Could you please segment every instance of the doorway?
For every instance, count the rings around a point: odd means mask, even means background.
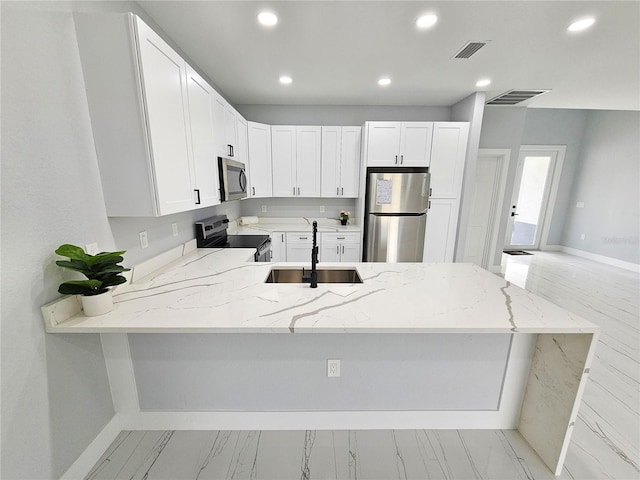
[[[546,246],[564,155],[565,146],[521,146],[516,172],[506,232],[504,250],[539,250],[541,245]]]
[[[505,195],[507,175],[511,153],[510,149],[479,149],[474,184],[473,203],[465,244],[464,262],[474,263],[488,270],[494,263],[494,257],[498,248],[503,245],[498,245],[498,233],[500,222],[500,213],[503,209]]]

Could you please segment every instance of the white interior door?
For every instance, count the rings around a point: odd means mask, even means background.
[[[477,163],[474,187],[473,207],[470,217],[465,246],[464,262],[474,263],[488,269],[492,264],[498,245],[497,233],[499,228],[500,214],[502,210],[505,196],[506,182],[510,154],[510,150],[480,150]],[[498,247],[502,248],[502,244]]]
[[[557,161],[558,152],[551,150],[527,150],[523,148],[520,153],[517,167],[513,193],[506,234],[505,249],[522,249],[537,250],[540,246],[540,241],[548,208],[551,188]]]

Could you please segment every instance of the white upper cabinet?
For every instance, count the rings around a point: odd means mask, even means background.
[[[224,119],[224,133],[226,152],[227,157],[236,159],[237,155],[237,141],[238,137],[237,130],[237,120],[238,116],[235,110],[225,100]]]
[[[430,166],[431,145],[433,132],[433,122],[367,122],[366,162],[367,166]]]
[[[196,204],[201,207],[206,207],[216,205],[220,203],[218,168],[213,133],[214,127],[212,105],[213,89],[187,64],[187,87],[193,163],[193,183],[196,196]]]
[[[273,197],[320,197],[321,138],[321,128],[314,126],[271,126],[272,137]]]
[[[236,120],[236,139],[233,154],[234,152],[234,160],[238,161],[246,165],[248,162],[248,125],[246,120],[237,113]]]
[[[296,175],[297,182],[296,189],[296,196],[303,197],[320,197],[321,173],[321,127],[315,126],[298,126],[296,129],[297,138]]]
[[[271,126],[254,122],[248,122],[248,141],[249,153],[248,157],[249,185],[249,197],[272,197],[272,191],[271,130]]]
[[[469,124],[465,122],[435,122],[434,127],[430,168],[431,178],[430,185],[432,198],[456,198],[460,197],[465,163]]]
[[[358,197],[358,191],[360,160],[361,127],[341,127],[322,127],[322,160],[321,193],[322,197]]]
[[[132,14],[107,14],[75,13],[74,17],[95,143],[108,216],[160,216],[184,211],[196,208],[193,180],[195,176],[191,156],[191,133],[188,104],[186,63],[174,50],[137,17]]]
[[[272,142],[272,162],[273,184],[273,197],[289,197],[296,196],[296,127],[288,126],[271,126]]]

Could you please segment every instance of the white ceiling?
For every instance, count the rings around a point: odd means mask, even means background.
[[[137,2],[168,35],[222,91],[233,104],[362,105],[411,105],[450,106],[477,90],[476,81],[483,77],[491,78],[492,84],[484,89],[489,99],[510,89],[549,89],[553,91],[520,105],[541,108],[640,110],[640,1],[627,1],[282,1],[143,1]],[[489,44],[468,60],[451,59],[466,42],[490,40]],[[570,34],[566,28],[574,20],[587,15],[596,17],[596,24],[586,32]],[[257,23],[256,14],[265,7],[277,13],[279,20],[277,27],[265,28]],[[435,12],[440,19],[433,28],[421,31],[416,28],[415,19],[424,12]],[[284,87],[277,79],[284,73],[291,75],[294,83]],[[384,74],[392,79],[391,86],[378,87],[377,80]]]

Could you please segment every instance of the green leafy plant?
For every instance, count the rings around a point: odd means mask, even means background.
[[[126,251],[114,252],[102,252],[95,255],[89,255],[80,247],[65,243],[55,250],[56,254],[70,258],[67,260],[55,261],[58,266],[82,273],[88,280],[77,280],[64,282],[59,287],[58,292],[62,294],[77,294],[87,296],[98,295],[107,291],[109,287],[125,283],[127,279],[120,273],[131,270],[118,264],[124,260],[122,256]]]

